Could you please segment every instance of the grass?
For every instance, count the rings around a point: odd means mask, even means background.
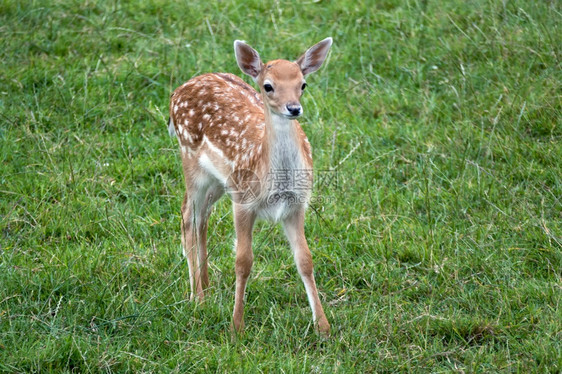
[[[562,209],[561,6],[557,1],[379,1],[171,2],[152,0],[123,2],[1,0],[0,4],[0,372],[402,372],[562,372]],[[314,192],[319,198],[308,212],[306,228],[315,261],[316,278],[333,332],[330,341],[314,335],[305,293],[280,229],[263,223],[255,229],[255,263],[247,293],[246,334],[233,342],[229,334],[234,288],[233,228],[229,200],[219,202],[210,222],[211,289],[205,304],[189,303],[188,269],[180,251],[179,216],[183,186],[177,143],[166,134],[167,102],[173,89],[194,75],[211,71],[238,72],[232,48],[233,39],[246,39],[265,59],[298,57],[307,47],[329,35],[335,40],[327,65],[308,79],[303,125],[312,145],[317,170],[337,170],[338,183]]]

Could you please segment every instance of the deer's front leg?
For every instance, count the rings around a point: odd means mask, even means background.
[[[251,245],[252,239],[252,231],[255,220],[255,214],[247,211],[237,204],[235,204],[234,215],[236,235],[236,251],[235,272],[236,276],[235,301],[233,315],[233,326],[236,331],[241,332],[244,327],[243,315],[244,313],[244,295],[247,282],[253,263],[253,254]]]
[[[293,215],[284,220],[283,224],[285,232],[293,252],[296,265],[305,287],[307,295],[312,310],[314,325],[323,336],[328,336],[330,332],[330,326],[323,310],[319,297],[313,273],[313,268],[312,257],[306,239],[304,231],[304,208]]]

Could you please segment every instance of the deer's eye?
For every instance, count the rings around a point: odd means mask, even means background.
[[[302,90],[304,91],[307,86],[307,83],[303,83],[301,89]]]
[[[264,90],[267,92],[273,92],[274,90],[271,84],[267,83],[268,84],[264,84]]]

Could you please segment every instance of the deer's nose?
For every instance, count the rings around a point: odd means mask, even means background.
[[[300,104],[287,104],[286,107],[291,116],[300,116],[302,113],[302,108]]]

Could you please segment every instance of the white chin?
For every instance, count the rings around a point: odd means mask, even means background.
[[[300,117],[301,115],[301,114],[294,116],[296,115],[287,114],[283,114],[283,116],[289,119],[296,119]]]

